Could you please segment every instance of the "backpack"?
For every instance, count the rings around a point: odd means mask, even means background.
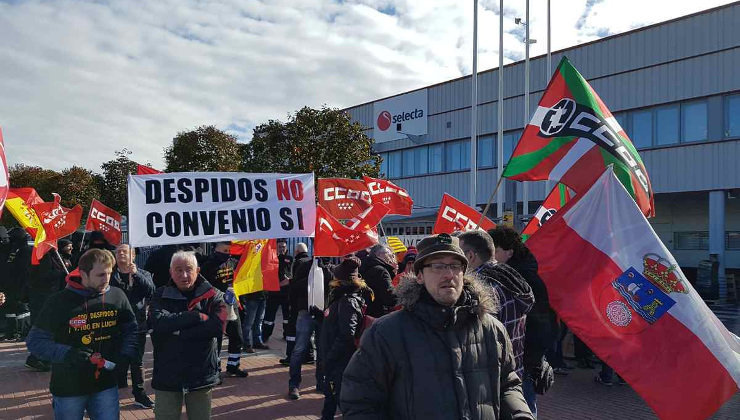
[[[366,314],[367,310],[367,304],[363,303],[361,310],[362,318],[357,329],[355,333],[355,347],[359,348],[360,341],[362,336],[367,329],[375,322],[376,318],[372,316]]]

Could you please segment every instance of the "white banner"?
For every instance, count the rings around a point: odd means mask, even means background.
[[[219,172],[190,172],[186,173],[166,173],[150,175],[128,175],[129,241],[132,246],[144,246],[199,242],[300,237],[314,236],[316,210],[313,174],[267,174]]]

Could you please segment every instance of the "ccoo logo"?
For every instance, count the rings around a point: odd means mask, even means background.
[[[385,131],[390,127],[392,119],[391,113],[387,111],[383,111],[378,115],[377,122],[377,126],[381,131]]]

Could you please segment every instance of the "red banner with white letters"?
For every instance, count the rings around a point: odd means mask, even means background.
[[[360,214],[368,208],[372,206],[372,202],[369,191],[366,185],[362,180],[358,180],[342,178],[318,178],[318,203],[330,214],[337,219],[350,219]]]
[[[433,234],[446,233],[450,234],[456,231],[466,231],[478,229],[478,223],[481,218],[481,214],[479,212],[451,196],[447,194],[444,194],[433,230]],[[486,230],[495,228],[496,224],[487,218],[484,218],[480,226],[481,229]]]
[[[381,204],[389,208],[388,214],[395,215],[404,215],[408,216],[412,214],[413,201],[405,189],[399,187],[387,180],[378,179],[365,176],[363,178],[371,197],[372,204]]]
[[[320,205],[317,206],[314,248],[314,256],[339,257],[367,248],[378,243],[377,225],[388,212],[388,207],[381,204],[374,204],[348,223],[348,227],[343,225]]]
[[[93,199],[85,227],[85,231],[100,231],[108,242],[113,245],[118,245],[121,241],[121,215],[114,210],[106,206],[98,200]]]
[[[37,234],[36,242],[32,261],[40,261],[49,250],[57,248],[57,240],[73,234],[80,225],[82,213],[82,208],[79,204],[70,209],[62,207],[60,203],[61,197],[57,194],[53,192],[54,202],[44,202],[32,205],[33,210],[35,211],[44,229],[45,234],[45,238],[40,240]]]

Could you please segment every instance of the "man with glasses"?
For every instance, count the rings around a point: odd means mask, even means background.
[[[414,274],[402,279],[395,292],[403,309],[380,318],[363,334],[359,349],[353,356],[343,375],[340,407],[345,418],[362,417],[446,419],[453,418],[486,419],[533,419],[523,396],[511,344],[504,326],[491,314],[497,312],[497,302],[490,288],[483,285],[477,278],[465,275],[468,261],[457,240],[446,233],[424,238],[417,246],[419,252],[414,265]]]

